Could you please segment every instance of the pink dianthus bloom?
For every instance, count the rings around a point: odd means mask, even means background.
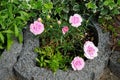
[[[94,44],[94,43],[90,41],[86,41],[84,45],[84,53],[85,51],[84,56],[87,57],[89,59],[94,59],[94,57],[97,57],[98,53],[97,55],[98,49]]]
[[[71,63],[73,70],[82,70],[84,68],[85,64],[84,59],[78,56],[76,57],[75,57]]]
[[[41,22],[37,21],[34,21],[34,23],[30,24],[30,31],[35,35],[41,34],[44,30],[44,26]]]
[[[73,16],[70,16],[69,23],[72,23],[70,24],[74,27],[79,27],[80,26],[82,21],[82,17],[78,14],[74,14]]]
[[[67,32],[68,32],[69,29],[68,26],[64,26],[62,29],[62,33],[65,34]]]

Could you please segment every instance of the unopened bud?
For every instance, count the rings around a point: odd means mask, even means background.
[[[61,23],[61,21],[59,19],[58,22],[59,26]]]
[[[37,19],[39,20],[37,21],[42,22],[42,19],[40,18]]]
[[[53,28],[52,24],[51,26],[50,24],[50,28]]]
[[[47,19],[50,19],[50,15],[47,15]]]

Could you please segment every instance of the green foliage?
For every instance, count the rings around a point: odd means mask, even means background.
[[[7,1],[3,0],[1,0],[0,5],[0,43],[1,49],[7,48],[9,50],[13,42],[13,38],[16,37],[17,37],[20,42],[22,42],[22,36],[18,34],[21,34],[23,27],[27,24],[27,20],[28,21],[30,16],[29,15],[28,13],[22,10],[23,9],[19,7],[21,4],[21,2],[16,0],[10,1],[12,0]]]
[[[120,14],[120,0],[84,0],[87,2],[85,4],[88,11],[86,12],[90,15],[93,15],[96,20],[98,20],[98,21],[101,25],[105,31],[107,31],[111,32],[113,37],[116,38],[116,37],[118,34],[118,33],[115,28],[115,26],[113,26],[115,22],[115,19],[114,18],[118,15]],[[119,30],[120,30],[120,29],[116,29]]]
[[[96,0],[98,1],[94,0],[87,0],[87,2],[85,4],[87,8],[88,12],[88,13],[93,14],[98,16],[98,18],[107,19],[107,20],[112,18],[112,16],[114,16],[118,14],[120,14],[120,9],[119,5],[120,7],[119,0],[116,1],[118,2],[116,2],[113,0]]]
[[[55,55],[53,55],[49,63],[50,68],[54,71],[57,71],[59,68],[60,67],[65,64],[61,63],[63,62],[63,57],[61,53],[60,52],[56,52]]]
[[[54,72],[55,72],[59,69],[61,69],[65,70],[66,68],[65,64],[66,66],[66,62],[69,62],[65,60],[67,59],[67,57],[62,55],[61,53],[50,46],[47,46],[43,48],[36,48],[35,51],[36,52],[38,53],[38,57],[36,58],[38,66],[43,67],[49,68],[50,69]]]
[[[87,27],[85,27],[89,24],[89,20],[83,17],[86,15],[84,11],[80,11],[85,9],[81,8],[81,3],[80,3],[75,0],[44,0],[46,1],[42,1],[41,11],[37,11],[39,12],[39,18],[43,20],[40,21],[44,24],[45,28],[44,32],[39,36],[40,40],[40,48],[36,48],[35,51],[36,52],[38,53],[38,57],[36,58],[37,64],[38,66],[48,68],[55,72],[59,69],[66,70],[70,65],[71,60],[76,56],[82,56],[83,58],[83,49],[82,49],[84,41],[83,39],[85,38],[84,35],[84,34],[86,31]],[[69,17],[76,13],[81,14],[84,19],[83,21],[81,26],[77,28],[71,26],[71,25],[69,22]],[[68,26],[69,27],[69,31],[64,35],[63,35],[62,31],[61,31],[64,26]],[[60,23],[62,24],[58,24],[58,21],[62,22]]]
[[[51,9],[52,7],[53,9],[53,6],[51,2],[49,1],[48,3],[48,0],[44,1],[46,0],[36,0],[38,1],[32,0],[29,1],[25,0],[1,0],[0,3],[0,50],[3,49],[7,48],[7,50],[9,50],[12,44],[15,37],[19,40],[20,43],[22,43],[23,39],[23,37],[21,33],[22,33],[22,29],[27,25],[27,23],[31,21],[38,16],[42,9],[42,11],[47,11]]]

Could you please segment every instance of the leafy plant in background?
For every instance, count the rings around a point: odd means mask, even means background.
[[[20,8],[20,2],[16,0],[10,0],[4,1],[6,0],[1,0],[0,5],[0,49],[4,49],[5,48],[10,49],[11,44],[12,46],[13,40],[16,36],[17,37],[20,43],[21,41],[22,43],[22,31],[23,27],[27,24],[27,20],[28,21],[30,16],[29,16],[28,12],[27,14],[24,10],[21,9],[23,8]]]
[[[16,37],[19,41],[21,43],[23,41],[22,30],[30,21],[33,21],[33,18],[37,18],[36,17],[39,13],[41,9],[42,4],[41,6],[40,2],[41,4],[41,0],[38,0],[37,2],[34,0],[30,0],[28,4],[28,0],[1,0],[0,3],[0,52],[1,54],[4,49],[5,49],[9,50],[15,38]]]
[[[99,23],[103,26],[104,26],[104,29],[108,30],[113,31],[114,34],[114,28],[113,30],[114,27],[112,25],[114,19],[113,19],[116,15],[120,14],[120,1],[118,0],[85,0],[83,0],[88,2],[86,3],[85,4],[86,8],[87,6],[88,13],[94,16],[95,18],[96,16],[96,21],[97,19]]]
[[[85,10],[85,14],[86,12],[89,17],[90,15],[95,18],[97,22],[98,21],[103,29],[104,31],[108,31],[112,34],[113,42],[112,41],[113,45],[120,45],[119,44],[119,40],[115,39],[120,35],[118,33],[120,29],[119,30],[119,26],[116,30],[115,25],[116,27],[115,22],[116,24],[115,20],[116,16],[118,16],[120,13],[120,0],[83,0],[86,8]],[[114,49],[115,46],[113,46]]]
[[[87,7],[89,15],[90,14],[96,15],[95,16],[99,19],[97,20],[102,19],[108,20],[112,19],[112,17],[118,14],[120,14],[120,10],[119,12],[120,8],[119,5],[120,7],[120,1],[118,0],[85,0],[83,0],[88,2],[86,3],[85,4],[86,8]]]

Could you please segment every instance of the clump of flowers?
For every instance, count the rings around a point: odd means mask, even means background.
[[[39,53],[37,58],[36,59],[38,63],[36,64],[41,67],[49,68],[54,71],[58,70],[56,69],[61,69],[65,70],[65,69],[69,68],[70,64],[74,71],[75,70],[82,70],[84,68],[85,64],[84,58],[86,57],[88,59],[95,59],[93,58],[97,57],[98,48],[95,46],[93,42],[88,40],[87,41],[83,40],[85,39],[86,29],[82,24],[83,20],[81,16],[82,15],[76,14],[75,13],[72,17],[71,15],[68,22],[62,20],[58,20],[54,19],[49,16],[49,20],[47,15],[47,20],[48,22],[45,21],[40,18],[30,25],[30,31],[35,35],[40,35],[40,47],[35,49],[35,51]]]

